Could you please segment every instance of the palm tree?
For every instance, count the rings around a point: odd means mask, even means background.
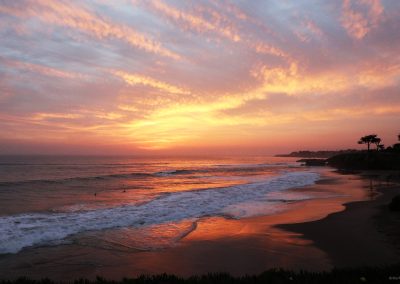
[[[376,138],[372,139],[372,144],[373,142],[376,146],[376,150],[379,151],[381,147],[380,148],[381,138],[375,137]]]
[[[370,146],[371,144],[375,144],[379,145],[381,141],[381,139],[376,136],[378,135],[374,134],[370,134],[372,135],[368,135],[361,137],[359,141],[358,140],[358,144],[367,144],[368,153],[370,150]]]

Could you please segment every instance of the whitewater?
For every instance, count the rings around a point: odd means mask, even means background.
[[[0,254],[18,253],[25,248],[46,245],[57,245],[63,240],[89,232],[95,232],[125,228],[134,228],[138,230],[146,230],[153,226],[167,226],[188,221],[195,223],[200,218],[217,217],[240,219],[260,215],[273,214],[285,209],[283,205],[288,202],[294,202],[313,197],[303,194],[287,194],[287,190],[312,185],[320,178],[318,172],[303,168],[291,161],[287,162],[241,163],[237,161],[203,161],[178,161],[167,163],[158,161],[129,163],[121,161],[117,163],[105,160],[82,163],[50,163],[41,161],[28,164],[12,165],[15,170],[19,165],[21,172],[20,176],[14,173],[12,180],[8,177],[0,181],[0,196],[3,203],[7,200],[14,199],[15,208],[11,206],[0,211]],[[28,167],[32,169],[31,177],[21,173]],[[46,172],[45,179],[36,172],[50,171],[53,167],[53,174]],[[3,162],[2,168],[12,167]],[[70,174],[64,173],[68,169]],[[183,236],[187,233],[179,232]]]

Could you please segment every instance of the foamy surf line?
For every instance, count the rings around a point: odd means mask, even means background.
[[[235,218],[247,217],[250,215],[236,210],[230,212],[229,208],[245,203],[252,202],[268,201],[266,193],[285,190],[290,188],[301,187],[314,184],[319,178],[319,174],[311,172],[291,172],[259,182],[223,188],[218,188],[202,190],[170,193],[164,194],[155,199],[140,205],[128,205],[112,208],[80,212],[56,213],[35,213],[0,217],[0,254],[11,253],[16,253],[26,247],[38,245],[45,245],[68,237],[83,232],[126,227],[140,227],[158,224],[163,224],[191,219],[195,220],[207,216],[227,216]]]

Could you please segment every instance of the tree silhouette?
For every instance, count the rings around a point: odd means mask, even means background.
[[[379,149],[379,145],[381,141],[381,139],[375,134],[370,134],[372,135],[368,135],[361,137],[359,141],[358,140],[358,144],[367,144],[368,153],[370,150],[370,146],[371,144],[375,144],[377,145],[377,149]]]
[[[373,142],[376,146],[376,150],[379,151],[381,149],[380,145],[381,147],[380,142],[381,144],[381,138],[377,137],[373,139],[372,140],[372,144]]]

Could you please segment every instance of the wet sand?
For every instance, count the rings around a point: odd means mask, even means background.
[[[399,256],[383,233],[378,232],[372,217],[379,209],[379,205],[384,204],[398,188],[389,189],[379,196],[375,190],[375,182],[355,175],[342,175],[327,171],[323,179],[313,186],[290,190],[294,192],[302,191],[318,198],[296,202],[288,202],[286,210],[276,214],[235,220],[221,217],[205,218],[197,222],[196,229],[178,242],[173,247],[150,251],[108,249],[74,244],[62,245],[51,247],[29,248],[15,255],[0,256],[0,279],[11,279],[21,276],[36,278],[49,277],[56,280],[70,280],[83,277],[92,279],[98,275],[111,279],[117,279],[145,274],[171,273],[183,276],[213,272],[227,272],[234,275],[257,274],[267,269],[280,267],[297,270],[304,269],[314,271],[329,270],[336,266],[349,266],[370,265],[400,262]],[[323,197],[328,191],[330,198]]]
[[[312,240],[314,245],[327,253],[332,262],[335,267],[353,267],[367,265],[372,265],[376,266],[395,263],[400,261],[399,251],[396,247],[400,240],[400,214],[388,211],[388,205],[394,196],[400,194],[400,184],[390,184],[383,182],[375,181],[371,178],[366,177],[370,182],[370,195],[372,193],[373,200],[369,200],[347,203],[344,211],[333,213],[323,219],[317,221],[292,224],[279,225],[276,227],[301,234],[303,239]],[[375,187],[371,185],[374,182],[379,184]]]

